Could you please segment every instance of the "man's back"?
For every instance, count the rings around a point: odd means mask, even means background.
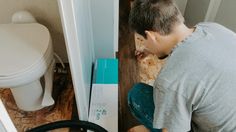
[[[168,59],[166,64],[162,70],[154,85],[156,88],[154,95],[154,100],[156,108],[154,115],[154,126],[158,127],[163,126],[171,129],[168,131],[183,131],[189,129],[190,124],[188,124],[192,118],[193,124],[193,129],[196,131],[236,131],[236,34],[220,25],[212,23],[202,23],[198,24],[194,33],[176,47],[171,55]],[[164,97],[166,95],[168,99]],[[166,116],[158,116],[160,115],[164,115]],[[164,122],[163,120],[168,120]]]

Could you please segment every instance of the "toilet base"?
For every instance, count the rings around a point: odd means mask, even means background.
[[[43,90],[41,85],[40,80],[37,80],[33,82],[32,83],[21,86],[15,88],[11,88],[11,91],[15,100],[16,103],[19,109],[26,111],[35,111],[43,108],[42,104],[41,106],[43,94]]]
[[[19,109],[26,111],[35,111],[54,104],[54,100],[51,95],[52,94],[53,84],[53,71],[55,64],[55,60],[53,59],[47,70],[44,75],[45,84],[44,89],[42,86],[40,80],[40,78],[30,83],[12,88],[11,89],[12,94]]]

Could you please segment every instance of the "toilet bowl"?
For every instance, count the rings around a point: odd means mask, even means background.
[[[53,70],[55,63],[53,56],[53,50],[51,38],[48,29],[44,26],[36,22],[34,18],[30,19],[28,17],[34,17],[24,10],[13,15],[13,22],[9,24],[0,24],[0,83],[0,88],[10,88],[16,103],[19,108],[25,111],[34,111],[54,104],[54,101],[51,95],[52,90],[53,74]],[[27,18],[24,23],[23,23],[25,14],[27,15],[25,18]],[[44,83],[39,79],[43,77],[44,79]]]

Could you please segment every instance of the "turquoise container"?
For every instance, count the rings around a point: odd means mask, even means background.
[[[95,66],[95,71],[94,69],[95,75],[95,79],[94,83],[97,84],[118,84],[118,59],[97,59]]]

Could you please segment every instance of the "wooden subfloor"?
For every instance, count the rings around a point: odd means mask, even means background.
[[[44,124],[51,122],[62,120],[67,120],[71,119],[72,111],[72,106],[74,102],[74,95],[72,83],[71,79],[70,74],[66,75],[61,74],[57,74],[54,78],[54,87],[53,96],[55,100],[55,105],[47,107],[43,109],[33,112],[26,112],[19,109],[17,107],[14,100],[10,90],[8,89],[0,89],[0,97],[4,104],[12,120],[18,131],[19,132],[23,132],[31,128]],[[68,129],[61,129],[57,132],[64,132],[68,131]],[[63,83],[63,80],[66,80],[66,83]]]

